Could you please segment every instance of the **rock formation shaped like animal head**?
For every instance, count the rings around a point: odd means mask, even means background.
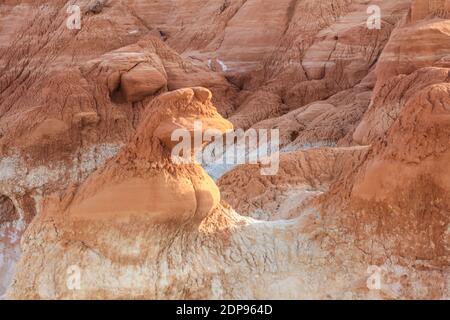
[[[106,167],[95,174],[76,191],[66,212],[70,219],[79,220],[105,220],[139,215],[158,223],[172,222],[177,223],[184,223],[190,220],[201,221],[220,203],[220,194],[218,188],[208,175],[196,164],[177,165],[172,162],[170,152],[172,147],[171,134],[176,129],[192,130],[194,121],[203,121],[205,129],[214,128],[223,132],[232,128],[231,124],[219,115],[211,103],[211,94],[208,89],[200,88],[179,89],[162,95],[148,106],[148,110],[135,136],[117,157],[108,163]]]

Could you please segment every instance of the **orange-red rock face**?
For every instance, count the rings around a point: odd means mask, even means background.
[[[450,297],[450,178],[449,173],[450,149],[450,45],[450,4],[449,0],[277,0],[156,0],[79,0],[81,29],[67,28],[68,8],[66,1],[6,1],[0,3],[0,297],[26,299],[107,298],[194,299],[337,299],[445,299]],[[214,181],[198,163],[175,164],[170,153],[176,145],[171,133],[180,128],[193,135],[196,120],[203,122],[202,130],[215,129],[223,134],[231,129],[280,130],[280,168],[275,176],[261,176],[261,164],[204,166],[218,181]],[[368,5],[377,5],[381,12],[380,29],[368,28],[368,19],[376,10]],[[371,271],[379,270],[381,285],[375,289],[368,281]],[[75,289],[67,275],[77,271],[80,283]]]

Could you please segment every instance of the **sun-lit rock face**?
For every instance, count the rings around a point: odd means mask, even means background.
[[[450,103],[449,96],[450,88],[448,76],[450,69],[424,68],[412,74],[419,80],[419,73],[433,79],[433,83],[424,84],[419,81],[411,83],[409,88],[400,81],[394,90],[404,90],[398,94],[404,97],[407,89],[414,92],[407,98],[380,142],[375,143],[371,154],[356,178],[352,191],[353,202],[364,207],[373,208],[374,214],[388,214],[390,222],[385,222],[380,228],[382,233],[392,234],[401,239],[408,239],[408,241],[395,241],[395,245],[392,249],[399,254],[403,254],[423,260],[430,266],[435,265],[448,267],[450,242],[448,231],[450,203],[448,195],[450,188],[450,177],[446,172],[450,154],[448,141],[450,114]]]
[[[446,19],[435,18],[428,20],[421,20],[415,23],[408,23],[394,32],[382,55],[377,65],[377,73],[379,85],[383,84],[385,79],[389,79],[396,75],[405,74],[409,74],[418,69],[425,67],[437,66],[444,67],[448,67],[450,62],[448,54],[450,46],[449,44],[450,28]]]
[[[77,1],[81,15],[81,30],[67,28],[68,1],[6,1],[0,6],[0,298],[29,299],[111,299],[115,298],[244,299],[446,299],[450,298],[449,169],[449,147],[450,2],[446,0],[207,0],[171,0]],[[261,176],[261,163],[218,168],[215,182],[198,163],[174,164],[171,152],[178,144],[171,135],[181,129],[192,138],[199,120],[204,131],[213,129],[223,134],[233,128],[280,131],[280,170],[273,176]],[[368,20],[376,11],[378,5],[381,14],[380,29],[368,28]],[[380,276],[379,288],[369,281],[374,273]]]

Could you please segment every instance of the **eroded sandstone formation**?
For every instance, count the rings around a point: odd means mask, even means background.
[[[448,173],[450,157],[450,58],[450,3],[446,0],[319,0],[171,0],[76,1],[81,13],[81,29],[67,28],[68,5],[67,1],[6,1],[0,3],[0,246],[0,297],[24,299],[103,298],[191,299],[314,298],[441,299],[450,298],[450,177]],[[175,164],[170,155],[175,144],[170,135],[178,128],[193,133],[195,120],[204,123],[203,129],[280,129],[280,169],[275,176],[260,175],[260,163],[218,168],[215,182],[198,163]],[[379,29],[368,28],[368,5],[378,5],[382,16]],[[381,277],[381,287],[374,288],[369,282],[375,271]]]

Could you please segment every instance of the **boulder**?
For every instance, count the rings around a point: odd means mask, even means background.
[[[149,96],[156,94],[160,90],[166,87],[167,83],[166,77],[159,71],[150,65],[144,64],[138,64],[138,65],[122,75],[121,78],[120,87],[125,97],[126,101],[131,102],[140,101]]]

